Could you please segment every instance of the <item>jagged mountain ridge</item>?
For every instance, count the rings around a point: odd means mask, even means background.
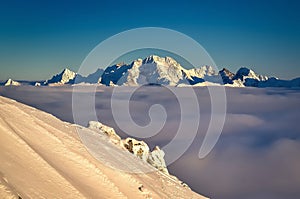
[[[74,83],[74,79],[76,78],[76,73],[72,71],[67,68],[65,69],[60,73],[56,75],[54,75],[51,79],[47,80],[43,83],[44,85],[59,84],[70,84]]]
[[[104,70],[99,68],[94,73],[90,74],[86,77],[83,76],[74,72],[67,68],[66,68],[60,73],[55,75],[50,79],[43,82],[42,85],[49,85],[51,86],[69,84],[85,83],[89,83],[93,84],[95,83],[99,83],[99,79],[102,75]]]
[[[138,59],[134,61],[129,65],[126,64],[122,65],[115,65],[107,68],[101,78],[101,83],[107,85],[111,82],[118,85],[123,85],[134,86],[144,84],[158,84],[174,86],[181,82],[186,81],[186,76],[187,70],[183,68],[180,64],[170,57],[161,57],[152,55],[142,60],[143,59]]]
[[[199,83],[207,82],[213,85],[222,85],[236,87],[243,87],[247,86],[256,87],[300,87],[299,80],[296,79],[292,80],[282,80],[275,78],[269,78],[269,77],[257,74],[252,70],[242,66],[235,74],[224,67],[221,71],[217,71],[211,66],[203,66],[199,68],[187,69],[183,67],[171,57],[161,57],[154,55],[152,55],[143,59],[138,59],[129,64],[118,64],[111,66],[106,69],[101,77],[101,83],[108,86],[113,85],[122,85],[133,86],[145,84],[155,84],[172,86],[185,85],[194,85],[198,87]]]
[[[101,83],[108,86],[112,83],[116,85],[123,85],[132,86],[148,84],[161,85],[176,86],[180,84],[194,85],[200,83],[207,81],[218,83],[222,84],[222,81],[217,72],[210,66],[205,66],[198,68],[186,69],[180,65],[177,61],[170,57],[160,57],[155,55],[151,55],[143,60],[142,59],[138,59],[134,61],[130,64],[118,64],[108,67],[104,72],[101,78]]]
[[[180,65],[177,61],[170,57],[160,57],[156,55],[152,55],[142,59],[135,60],[130,64],[126,64],[122,63],[113,65],[108,67],[104,70],[100,68],[93,73],[85,77],[66,68],[60,73],[54,76],[50,79],[40,83],[42,85],[56,86],[68,84],[79,84],[81,83],[96,84],[100,83],[107,86],[116,86],[114,85],[125,86],[152,85],[181,86],[194,86],[221,85],[233,87],[300,87],[300,77],[292,80],[283,80],[273,77],[269,77],[257,74],[252,70],[243,66],[235,73],[232,72],[225,68],[219,71],[218,71],[211,66],[204,66],[197,68],[187,69]],[[40,85],[38,84],[34,82],[30,85]]]

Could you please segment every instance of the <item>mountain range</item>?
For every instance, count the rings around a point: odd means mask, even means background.
[[[131,64],[126,64],[122,63],[113,65],[108,67],[104,70],[100,68],[95,72],[85,77],[66,68],[60,73],[45,81],[33,82],[27,82],[27,84],[38,86],[54,86],[80,84],[102,84],[108,86],[127,86],[150,85],[155,85],[176,86],[180,87],[189,86],[203,86],[212,85],[217,86],[221,85],[233,87],[300,87],[300,78],[296,78],[291,80],[282,80],[275,77],[269,77],[257,74],[252,70],[243,66],[235,73],[232,72],[225,68],[219,71],[215,70],[212,66],[203,66],[199,68],[186,69],[182,66],[174,59],[170,57],[160,57],[155,55],[151,55],[143,59],[134,60]],[[19,85],[26,84],[26,82],[19,82],[8,79],[3,85],[7,86],[12,85],[16,86]]]

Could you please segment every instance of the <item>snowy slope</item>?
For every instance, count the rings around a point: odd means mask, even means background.
[[[187,76],[191,77],[194,81],[190,81],[188,82],[192,85],[198,84],[204,82],[208,82],[212,84],[206,84],[208,85],[223,84],[222,78],[218,72],[211,66],[201,66],[203,67],[190,69],[187,72]]]
[[[215,69],[211,66],[201,66],[203,67],[190,69],[189,68],[188,73],[191,76],[195,76],[201,78],[205,78],[205,76],[214,76],[219,74],[214,70]]]
[[[83,127],[78,126],[63,122],[51,115],[9,99],[0,96],[0,198],[138,198],[206,198],[192,191],[187,187],[183,186],[182,182],[173,177],[157,171],[146,173],[135,174],[112,168],[107,165],[114,165],[120,168],[142,171],[153,167],[126,151],[109,142],[105,136]],[[94,149],[95,154],[101,161],[101,162],[94,158],[82,143],[77,134],[77,128],[81,128],[81,136],[85,134],[85,140],[90,142]]]

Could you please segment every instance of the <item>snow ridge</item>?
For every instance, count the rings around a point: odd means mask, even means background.
[[[269,77],[258,74],[246,67],[242,67],[235,73],[232,72],[225,68],[219,71],[218,71],[212,66],[205,65],[198,68],[187,69],[170,56],[162,57],[155,55],[151,55],[143,59],[134,60],[131,64],[120,63],[108,67],[104,70],[99,68],[93,73],[85,77],[72,71],[67,68],[60,73],[54,76],[50,79],[43,82],[35,82],[29,83],[29,85],[42,86],[59,86],[67,84],[102,84],[108,86],[128,86],[151,85],[178,86],[178,87],[195,86],[215,86],[244,87],[300,87],[300,77],[292,80],[283,80],[273,77]],[[17,86],[23,84],[10,79],[6,81],[5,86],[12,85]]]

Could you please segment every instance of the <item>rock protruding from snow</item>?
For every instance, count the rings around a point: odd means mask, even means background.
[[[140,141],[130,137],[122,140],[121,139],[116,133],[114,129],[97,121],[90,121],[88,124],[88,128],[98,133],[104,134],[108,137],[111,142],[115,144],[120,146],[136,156],[145,162],[149,163],[151,165],[156,168],[160,171],[164,173],[169,174],[164,158],[165,153],[157,146],[154,148],[152,152],[150,152],[149,146],[144,141]]]
[[[147,144],[143,141],[139,141],[133,138],[127,138],[123,140],[122,139],[123,145],[128,151],[141,159],[146,162],[148,158],[149,154],[149,148]]]
[[[97,132],[99,132],[107,135],[114,144],[119,144],[121,140],[122,139],[118,136],[113,128],[103,124],[97,121],[90,121],[88,124],[88,128]]]
[[[11,79],[8,79],[4,84],[4,86],[19,86],[22,85],[18,82]]]
[[[164,173],[168,174],[169,173],[164,159],[165,154],[157,145],[150,154],[149,152],[149,155],[147,161],[150,164],[154,167],[158,169],[158,170],[163,172]]]
[[[133,138],[127,138],[123,140],[122,141],[123,145],[125,149],[126,149],[131,153],[138,157],[144,161],[149,163],[149,164],[165,174],[169,174],[164,158],[165,154],[158,146],[155,147],[151,153],[149,147],[144,141],[139,141]]]
[[[67,68],[65,69],[60,73],[56,75],[55,75],[50,79],[48,80],[43,84],[48,85],[58,85],[69,84],[73,84],[75,82],[76,74],[76,73],[72,71]]]

